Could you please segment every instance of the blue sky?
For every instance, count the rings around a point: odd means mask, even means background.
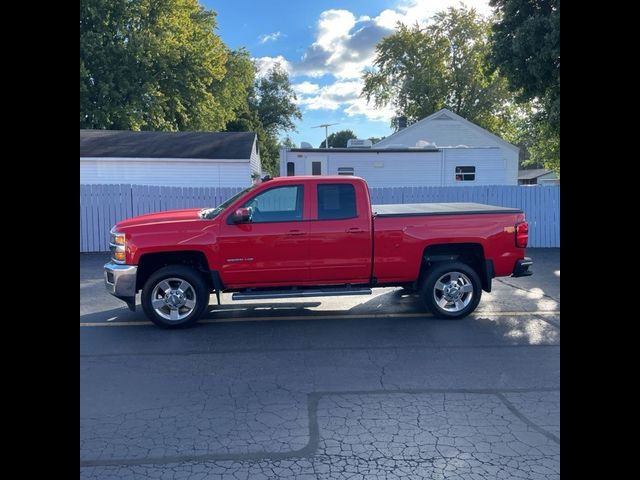
[[[361,74],[363,69],[372,65],[375,45],[384,36],[392,33],[398,21],[408,24],[418,23],[425,24],[434,13],[450,6],[459,6],[459,0],[314,0],[200,0],[203,5],[217,12],[218,33],[228,46],[235,49],[245,47],[263,71],[279,61],[289,72],[291,81],[296,91],[303,118],[296,123],[298,131],[288,133],[296,144],[306,141],[317,147],[324,138],[324,128],[311,128],[322,123],[339,123],[329,128],[329,132],[346,129],[352,129],[359,138],[388,136],[393,132],[389,125],[393,113],[390,108],[376,109],[359,96],[362,87]],[[476,8],[480,13],[487,14],[491,11],[487,0],[465,0],[465,4]]]

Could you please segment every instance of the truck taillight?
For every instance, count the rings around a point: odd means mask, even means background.
[[[528,243],[528,231],[529,231],[527,222],[523,222],[516,225],[516,247],[522,248],[526,248]]]

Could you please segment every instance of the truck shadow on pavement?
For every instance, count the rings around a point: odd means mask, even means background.
[[[310,316],[319,315],[323,316],[334,315],[338,318],[342,316],[369,314],[375,316],[382,313],[390,315],[401,313],[422,313],[430,315],[423,306],[417,295],[408,295],[400,289],[378,295],[368,300],[348,308],[322,309],[310,310],[322,306],[322,301],[279,302],[249,303],[236,302],[218,305],[215,300],[215,296],[211,295],[211,302],[207,310],[203,315],[201,320],[234,319],[265,317],[297,316],[306,315]],[[147,321],[140,303],[137,303],[135,312],[131,312],[126,306],[80,315],[80,323],[113,322],[134,322]]]

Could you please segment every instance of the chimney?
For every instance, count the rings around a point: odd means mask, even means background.
[[[407,127],[407,117],[405,116],[402,116],[398,117],[398,126],[397,131],[399,131]]]

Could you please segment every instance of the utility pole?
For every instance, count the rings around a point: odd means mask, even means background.
[[[322,124],[317,126],[311,127],[313,128],[317,128],[324,127],[325,129],[325,148],[329,148],[328,141],[328,127],[331,126],[339,124],[337,123],[333,123],[331,124]]]

